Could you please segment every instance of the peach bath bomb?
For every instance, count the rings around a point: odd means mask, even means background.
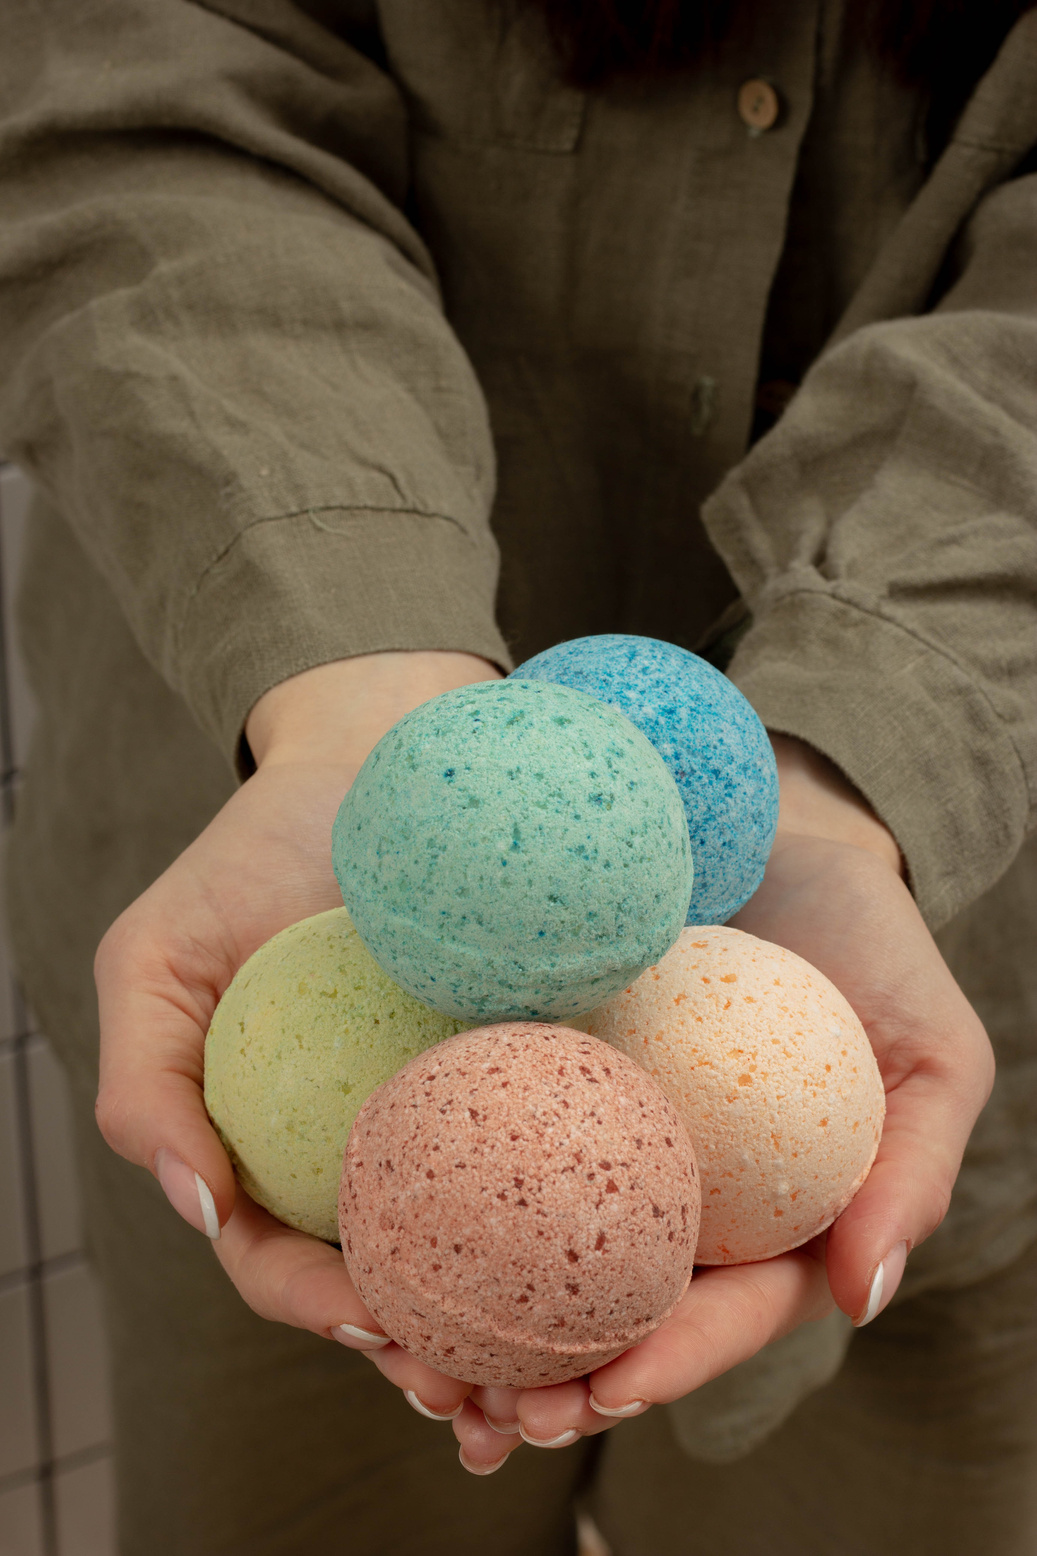
[[[343,899],[364,942],[385,971],[412,994],[447,1015],[476,1022],[512,1019],[563,1019],[588,1010],[625,986],[674,943],[684,923],[694,880],[687,822],[674,780],[645,736],[620,712],[568,686],[513,679],[475,684],[439,695],[406,715],[375,746],[342,804],[333,829],[333,862]]]
[[[338,1238],[337,1201],[344,1145],[357,1111],[370,1092],[416,1054],[457,1031],[460,1024],[424,1007],[393,983],[368,954],[344,909],[334,909],[290,926],[259,948],[237,973],[217,1007],[206,1038],[204,1071],[205,1103],[245,1190],[282,1222],[334,1243]]]
[[[363,1300],[393,1339],[440,1371],[473,1383],[520,1388],[552,1384],[585,1374],[613,1359],[657,1328],[681,1298],[691,1276],[699,1218],[699,1190],[691,1141],[670,1103],[644,1070],[610,1047],[571,1029],[530,1023],[509,1023],[466,1032],[421,1055],[374,1092],[359,1113],[346,1148],[340,1201],[341,1241],[350,1274]]]
[[[580,1025],[644,1065],[673,1103],[694,1141],[701,1177],[702,1223],[696,1259],[701,1265],[758,1261],[801,1245],[830,1225],[848,1204],[865,1179],[876,1154],[885,1114],[884,1088],[867,1035],[849,1003],[820,972],[788,950],[728,927],[687,927],[668,954]]]

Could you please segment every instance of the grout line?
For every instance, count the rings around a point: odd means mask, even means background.
[[[74,1471],[111,1458],[113,1449],[111,1443],[107,1441],[91,1445],[55,1460],[52,1467],[53,1474],[57,1476]],[[40,1479],[40,1470],[37,1465],[29,1469],[12,1472],[0,1477],[0,1495],[21,1489],[27,1485],[35,1484]]]
[[[46,1041],[29,1020],[23,1001],[19,996],[17,984],[13,984],[13,1000],[17,1025],[17,1029],[12,1036],[0,1040],[0,1058],[13,1056],[19,1045],[29,1046],[34,1040]]]
[[[0,1278],[0,1297],[9,1291],[31,1283],[35,1279],[44,1280],[65,1273],[69,1270],[85,1266],[87,1262],[84,1252],[80,1248],[48,1259],[41,1260],[38,1265],[28,1265],[9,1272]]]
[[[54,1451],[50,1396],[50,1375],[42,1278],[43,1269],[41,1237],[31,1119],[31,1105],[27,1049],[30,1038],[25,1029],[28,1024],[19,992],[15,989],[15,1003],[22,1035],[16,1040],[13,1065],[16,1102],[16,1129],[21,1171],[26,1242],[29,1261],[27,1276],[31,1352],[37,1420],[37,1447],[39,1458],[37,1473],[44,1556],[58,1556],[56,1517],[53,1480]]]

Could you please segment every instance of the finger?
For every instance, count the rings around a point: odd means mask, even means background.
[[[457,1417],[471,1389],[471,1385],[438,1372],[394,1343],[371,1354],[371,1358],[386,1379],[401,1389],[412,1408],[426,1418],[437,1421],[452,1421]]]
[[[589,1381],[591,1405],[622,1416],[640,1413],[640,1406],[676,1400],[743,1361],[805,1321],[823,1318],[833,1307],[823,1264],[821,1239],[812,1246],[756,1264],[711,1268],[697,1272],[682,1301],[667,1322],[639,1345],[591,1375]]]
[[[216,1251],[219,1261],[245,1301],[261,1317],[301,1328],[359,1349],[376,1350],[392,1343],[355,1291],[340,1250],[278,1221],[239,1188],[235,1206]]]
[[[512,1436],[518,1429],[517,1403],[520,1396],[521,1390],[481,1386],[472,1389],[471,1398],[473,1403],[481,1409],[488,1424],[496,1430]]]
[[[375,1350],[390,1344],[387,1336],[356,1293],[339,1249],[279,1222],[239,1189],[233,1211],[215,1250],[221,1264],[247,1304],[262,1317],[307,1330],[358,1349]]]
[[[981,1023],[931,945],[929,977],[920,979],[924,1002],[908,987],[894,1008],[881,1012],[866,1023],[886,1084],[886,1117],[877,1157],[863,1186],[829,1232],[828,1278],[839,1306],[858,1324],[872,1320],[891,1299],[902,1275],[908,1253],[934,1231],[945,1215],[970,1132],[992,1086],[994,1065],[989,1041]]]
[[[503,1435],[488,1426],[481,1409],[468,1400],[452,1425],[459,1444],[459,1457],[462,1464],[470,1473],[481,1475],[491,1474],[502,1466],[512,1451],[521,1445],[521,1438],[516,1434]]]
[[[518,1401],[517,1408],[522,1439],[533,1446],[554,1449],[572,1446],[584,1436],[595,1435],[617,1424],[595,1411],[590,1404],[590,1385],[585,1377],[562,1384],[524,1391]]]
[[[908,1253],[940,1224],[947,1208],[973,1120],[973,1108],[940,1078],[917,1071],[887,1095],[887,1114],[878,1153],[869,1175],[853,1200],[828,1232],[828,1273],[832,1293],[839,1307],[858,1323],[869,1321],[889,1303],[901,1278]]]
[[[264,1318],[302,1328],[368,1354],[386,1378],[401,1389],[417,1412],[435,1420],[452,1420],[470,1389],[468,1385],[440,1374],[392,1342],[356,1293],[340,1251],[303,1233],[282,1225],[241,1191],[216,1250],[226,1272],[250,1308]]]
[[[904,885],[863,849],[838,847],[817,839],[778,839],[762,888],[736,919],[739,926],[789,947],[830,977],[862,1018],[886,1087],[887,1115],[878,1154],[864,1185],[830,1231],[828,1258],[829,1280],[838,1305],[858,1324],[874,1317],[889,1302],[901,1277],[908,1252],[934,1230],[945,1213],[968,1136],[993,1084],[993,1056],[982,1025],[951,976]]]
[[[193,1226],[216,1237],[235,1205],[235,1182],[231,1164],[205,1110],[202,1088],[204,1036],[217,997],[179,982],[165,961],[155,954],[149,937],[117,923],[101,943],[95,966],[101,1029],[100,1081],[96,1109],[97,1123],[108,1144],[123,1157],[154,1172],[175,1209]]]
[[[470,1385],[439,1373],[391,1341],[356,1292],[339,1250],[277,1221],[239,1188],[235,1205],[216,1250],[219,1261],[245,1301],[261,1317],[302,1328],[368,1354],[386,1378],[403,1391],[413,1409],[432,1420],[453,1420],[470,1390]]]

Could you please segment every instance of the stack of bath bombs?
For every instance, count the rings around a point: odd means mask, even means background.
[[[805,1241],[838,1215],[868,1171],[882,1123],[882,1088],[866,1037],[849,1006],[816,970],[779,948],[719,927],[757,888],[775,830],[778,791],[771,748],[756,716],[729,682],[692,654],[655,640],[612,636],[559,645],[503,681],[479,683],[432,699],[394,725],[368,758],[336,817],[331,850],[346,909],[286,930],[245,965],[218,1009],[206,1047],[206,1100],[248,1190],[286,1222],[334,1239],[338,1157],[347,1143],[337,1226],[356,1288],[388,1333],[436,1367],[470,1381],[530,1387],[585,1373],[652,1331],[681,1297],[693,1264],[764,1258]]]
[[[593,698],[561,686],[515,680],[483,683],[437,697],[400,720],[371,753],[341,808],[333,833],[333,858],[348,908],[291,926],[258,950],[233,979],[210,1024],[205,1057],[205,1101],[244,1186],[258,1202],[288,1224],[336,1241],[338,1183],[346,1135],[365,1096],[415,1054],[466,1025],[517,1018],[553,1021],[584,1012],[625,986],[673,944],[685,920],[694,873],[680,796],[661,758],[628,719]]]

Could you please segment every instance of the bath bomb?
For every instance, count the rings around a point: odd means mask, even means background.
[[[691,1277],[699,1215],[699,1192],[692,1144],[672,1106],[644,1070],[601,1042],[565,1028],[531,1023],[511,1023],[465,1032],[412,1061],[370,1096],[351,1130],[344,1161],[340,1210],[343,1250],[352,1279],[365,1303],[393,1339],[443,1373],[483,1385],[523,1388],[557,1383],[597,1369],[654,1331],[679,1301]]]
[[[729,1264],[763,1259],[798,1246],[825,1229],[846,1207],[866,1177],[877,1151],[885,1110],[883,1082],[864,1029],[848,1002],[822,974],[790,951],[736,930],[709,926],[686,928],[668,955],[581,1024],[645,1066],[672,1101],[694,1141],[702,1182],[702,1224],[696,1259],[699,1264]]]
[[[414,996],[448,1015],[477,1022],[527,1018],[562,1019],[588,1010],[625,985],[674,943],[685,920],[694,875],[687,827],[676,784],[650,743],[622,714],[585,694],[545,682],[504,680],[471,685],[436,697],[405,716],[373,749],[341,807],[333,829],[333,863],[345,903],[362,938],[383,969]]]
[[[337,1202],[344,1146],[356,1113],[371,1091],[415,1055],[458,1030],[460,1024],[426,1008],[390,981],[362,944],[344,909],[336,909],[299,922],[270,939],[244,964],[225,993],[211,1021],[205,1047],[204,1090],[206,1105],[246,1191],[281,1221],[333,1243],[338,1237]]]
[[[722,923],[731,917],[759,887],[774,839],[778,810],[778,778],[770,741],[755,711],[736,687],[705,660],[675,645],[641,636],[606,634],[569,641],[550,648],[521,665],[513,675],[567,685],[603,700],[629,718],[658,750],[676,782],[686,812],[695,866],[695,881],[687,921],[692,924]]]

